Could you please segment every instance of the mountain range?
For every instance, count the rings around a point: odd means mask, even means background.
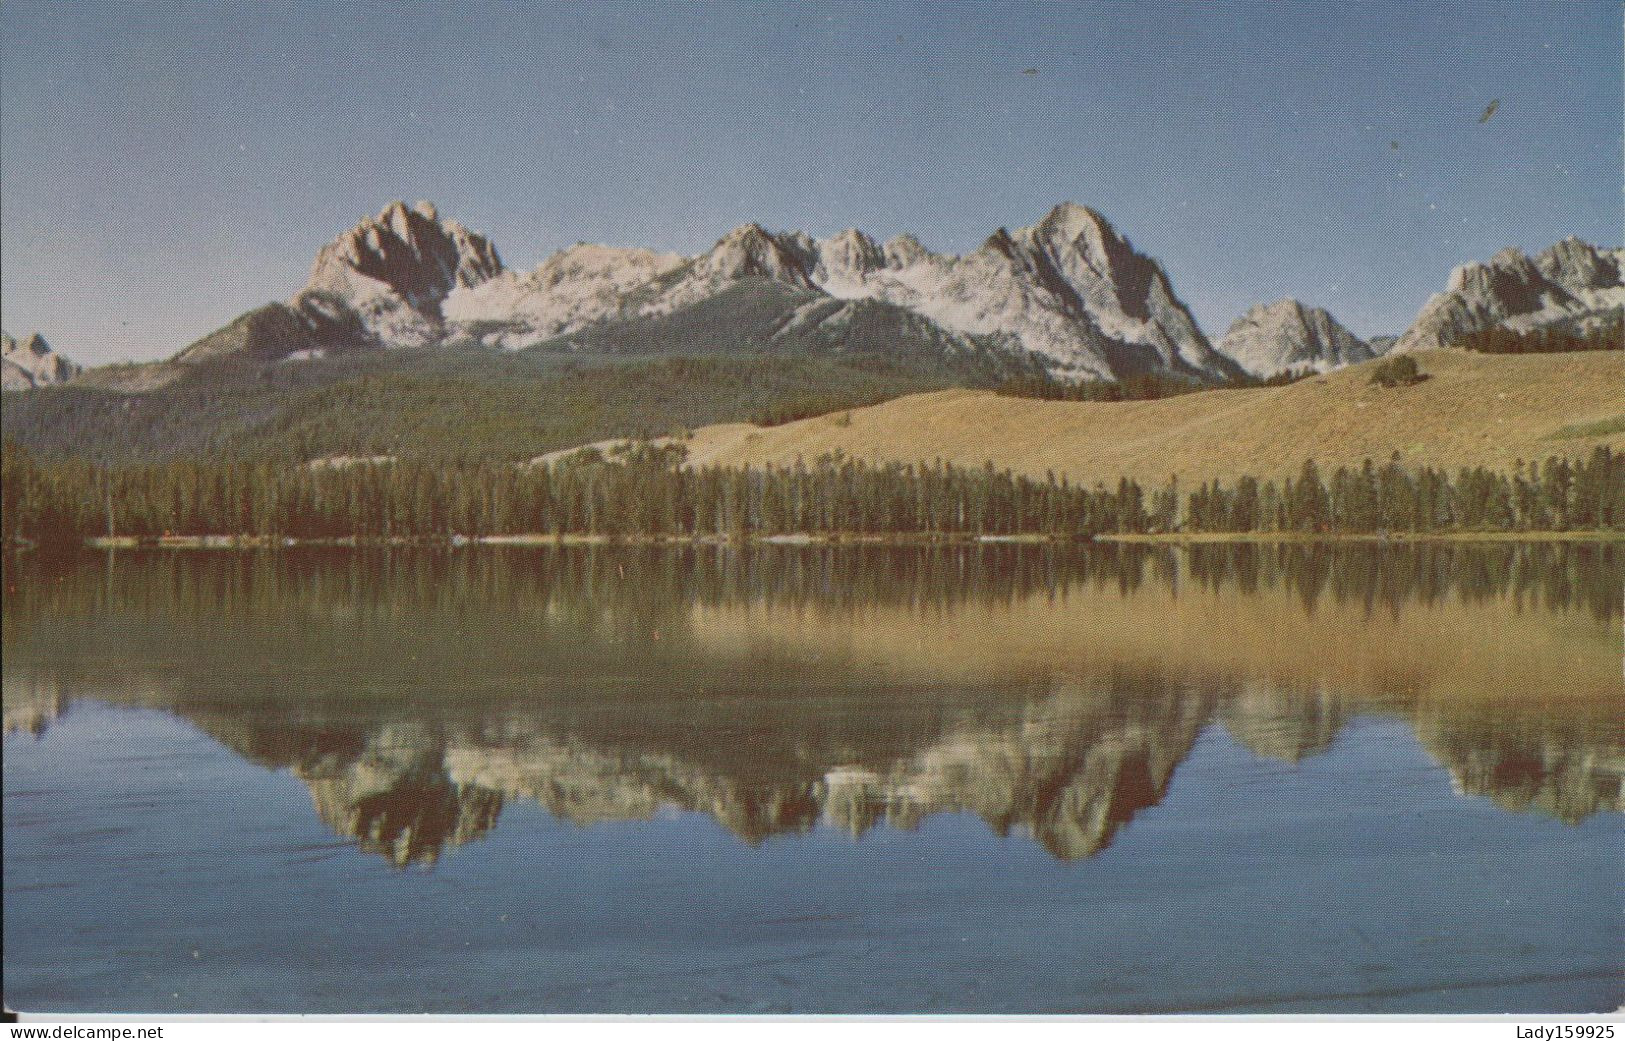
[[[180,351],[169,363],[131,367],[97,382],[112,389],[147,390],[175,379],[189,366],[223,358],[260,362],[301,361],[361,350],[473,345],[510,350],[544,347],[650,353],[662,343],[708,339],[713,347],[772,351],[813,338],[839,353],[856,334],[879,332],[896,350],[1025,358],[1060,379],[1118,380],[1150,373],[1212,383],[1305,368],[1321,370],[1369,360],[1389,348],[1405,351],[1446,346],[1485,328],[1590,330],[1625,313],[1624,250],[1606,250],[1571,237],[1532,258],[1512,249],[1458,269],[1403,336],[1362,341],[1323,310],[1290,298],[1253,308],[1237,319],[1217,346],[1209,342],[1157,261],[1138,252],[1099,212],[1070,202],[1058,205],[1031,227],[997,230],[977,249],[961,256],[934,253],[906,233],[882,243],[854,228],[820,239],[799,231],[774,233],[750,222],[727,233],[708,251],[695,256],[582,243],[557,252],[528,273],[509,269],[488,237],[441,217],[433,204],[394,202],[320,248],[305,286],[286,301],[258,307]],[[78,372],[35,337],[23,348],[7,338],[6,388],[24,389],[63,381]]]
[[[998,231],[962,257],[933,253],[906,234],[882,243],[854,229],[823,238],[744,224],[695,257],[584,243],[559,251],[528,272],[511,269],[488,238],[440,215],[432,205],[393,203],[320,248],[305,285],[287,299],[253,309],[163,361],[79,369],[39,338],[6,341],[5,390],[0,426],[7,440],[40,455],[117,463],[210,457],[293,461],[338,456],[524,460],[599,440],[683,433],[715,424],[773,426],[955,387],[1052,394],[1064,382],[1116,382],[1103,392],[1152,397],[1344,367],[1393,350],[1421,350],[1491,330],[1549,329],[1605,341],[1625,315],[1620,252],[1570,239],[1530,259],[1512,251],[1460,269],[1404,336],[1361,340],[1325,311],[1290,299],[1250,310],[1215,345],[1205,336],[1159,263],[1139,252],[1094,209],[1063,203],[1029,227]],[[1031,430],[999,442],[982,416],[960,433],[983,447],[977,459],[1011,457],[1034,440]],[[1250,436],[1329,453],[1328,431],[1288,434],[1273,420]],[[1500,366],[1492,380],[1535,378],[1538,372]],[[1562,412],[1550,423],[1598,418]],[[1241,400],[1227,395],[1210,406],[1221,411]],[[1404,439],[1392,418],[1379,428]],[[1572,351],[1559,338],[1541,346]]]
[[[1212,382],[1234,377],[1241,371],[1208,342],[1157,262],[1139,253],[1098,212],[1071,203],[1058,206],[1032,227],[995,231],[980,248],[963,256],[936,255],[906,234],[881,244],[854,228],[820,240],[802,232],[772,233],[751,222],[728,232],[706,253],[691,257],[582,243],[558,252],[529,273],[508,269],[488,239],[440,216],[432,204],[396,202],[320,249],[306,286],[287,301],[256,309],[181,351],[173,361],[189,365],[223,356],[299,360],[363,348],[409,348],[469,344],[513,350],[553,345],[574,348],[583,335],[599,346],[625,332],[639,342],[657,342],[701,308],[726,300],[728,312],[763,315],[767,320],[742,330],[724,314],[709,314],[710,335],[742,348],[771,350],[798,336],[819,333],[839,348],[855,327],[886,321],[900,340],[899,348],[969,353],[988,351],[1028,356],[1062,378],[1116,379],[1153,372]]]

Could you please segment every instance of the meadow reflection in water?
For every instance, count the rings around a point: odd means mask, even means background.
[[[828,825],[861,835],[879,826],[912,830],[934,814],[972,812],[997,834],[1026,834],[1063,861],[1096,855],[1139,813],[1157,804],[1200,735],[1216,724],[1261,758],[1292,764],[1330,748],[1355,715],[1401,718],[1464,794],[1571,822],[1621,807],[1625,744],[1621,737],[1617,634],[1625,559],[1615,547],[1485,546],[1056,549],[1051,547],[562,549],[429,552],[151,553],[14,558],[6,563],[4,702],[7,732],[43,732],[78,700],[172,712],[250,761],[291,773],[306,785],[325,826],[399,865],[425,865],[498,827],[505,806],[522,799],[578,824],[647,819],[670,809],[708,813],[747,844]]]

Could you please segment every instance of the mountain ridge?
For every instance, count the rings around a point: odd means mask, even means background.
[[[728,232],[707,252],[691,257],[578,245],[554,255],[528,275],[512,275],[454,293],[447,307],[460,321],[492,323],[482,343],[510,348],[536,346],[606,318],[648,317],[671,313],[705,300],[746,279],[758,279],[820,298],[879,301],[912,311],[954,336],[999,338],[1064,374],[1109,379],[1151,371],[1169,371],[1200,379],[1221,380],[1238,371],[1210,346],[1157,262],[1140,254],[1094,210],[1064,202],[1030,228],[996,231],[979,249],[959,257],[932,253],[910,235],[897,236],[883,246],[855,227],[818,240],[800,231],[774,233],[751,221]],[[560,293],[561,283],[553,274],[587,251],[600,264],[590,273],[598,284],[615,287],[615,296]],[[637,272],[613,271],[615,261],[639,267]],[[566,314],[551,303],[564,295]],[[520,324],[504,321],[515,314],[526,316]]]
[[[668,329],[661,321],[692,327],[701,307],[726,297],[750,310],[780,308],[773,321],[736,329],[725,309],[709,308],[710,340],[721,350],[783,350],[784,333],[818,327],[821,351],[850,351],[844,332],[863,306],[880,306],[913,316],[891,319],[900,350],[1020,355],[1058,379],[1118,381],[1148,375],[1219,385],[1304,368],[1325,371],[1384,353],[1447,346],[1485,328],[1591,330],[1625,315],[1625,249],[1599,249],[1572,236],[1530,258],[1515,248],[1457,268],[1401,337],[1362,341],[1324,310],[1289,298],[1248,309],[1215,345],[1202,331],[1159,262],[1139,252],[1098,210],[1070,202],[1059,203],[1029,227],[995,229],[977,248],[960,255],[934,253],[906,232],[882,243],[854,227],[818,239],[803,231],[772,232],[754,221],[738,225],[698,255],[582,243],[556,251],[528,272],[508,268],[491,239],[441,215],[433,203],[395,201],[319,248],[304,286],[287,299],[248,311],[160,363],[95,368],[36,380],[7,366],[7,389],[27,389],[69,379],[121,393],[149,391],[223,358],[265,365],[367,350],[454,346],[579,351],[584,336],[600,350],[646,355]]]
[[[1513,247],[1501,251],[1486,262],[1468,262],[1453,269],[1444,291],[1432,296],[1391,350],[1401,353],[1451,346],[1472,334],[1501,327],[1518,333],[1546,329],[1582,334],[1625,320],[1625,249],[1599,248],[1571,235],[1532,257]]]
[[[394,201],[319,249],[306,284],[289,299],[253,309],[145,371],[98,376],[111,390],[126,382],[144,389],[180,376],[185,367],[232,356],[265,362],[296,361],[354,350],[472,344],[511,350],[542,346],[571,349],[570,337],[616,323],[673,316],[741,287],[775,287],[801,296],[783,315],[787,327],[828,301],[877,304],[908,311],[937,330],[922,337],[966,352],[989,347],[1028,356],[1062,378],[1114,380],[1153,372],[1214,384],[1239,377],[1241,369],[1211,345],[1157,261],[1138,252],[1098,211],[1072,203],[1059,204],[1032,226],[997,230],[977,249],[960,256],[933,253],[907,233],[881,244],[855,227],[819,240],[802,231],[771,232],[753,221],[739,225],[696,256],[583,243],[558,251],[526,273],[507,268],[490,239],[440,215],[433,204]]]

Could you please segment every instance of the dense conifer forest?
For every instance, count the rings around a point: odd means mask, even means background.
[[[1097,380],[1067,381],[1044,372],[1012,376],[1001,380],[994,388],[997,393],[1007,396],[1073,402],[1103,402],[1153,400],[1220,389],[1285,386],[1315,374],[1313,367],[1285,371],[1266,378],[1246,376],[1235,377],[1221,383],[1208,382],[1154,373],[1149,373],[1118,380]]]
[[[1538,354],[1604,350],[1625,350],[1625,316],[1619,316],[1610,322],[1582,333],[1577,333],[1558,328],[1542,328],[1525,332],[1499,327],[1468,334],[1459,340],[1455,346],[1482,353],[1501,354]]]
[[[989,353],[952,359],[870,354],[713,353],[632,358],[612,354],[538,349],[511,353],[478,348],[441,348],[415,351],[367,352],[294,364],[261,365],[228,359],[188,368],[174,383],[153,391],[126,394],[78,384],[4,395],[3,434],[43,458],[87,458],[108,464],[151,463],[191,459],[298,462],[333,454],[389,454],[442,462],[515,461],[597,440],[660,435],[709,423],[739,421],[775,422],[875,403],[908,394],[960,386],[988,386],[1020,364]]]
[[[1581,461],[1553,457],[1512,471],[1408,469],[1397,460],[1324,474],[1312,459],[1283,482],[1244,477],[1235,482],[1146,488],[1129,479],[1083,486],[1051,474],[1041,481],[993,467],[965,468],[936,463],[875,465],[837,456],[784,468],[685,468],[682,444],[634,443],[607,456],[589,448],[546,467],[488,463],[449,465],[407,461],[312,464],[188,462],[112,467],[80,461],[40,462],[19,446],[7,445],[3,463],[3,535],[8,544],[77,543],[97,535],[151,539],[168,535],[316,539],[446,539],[514,535],[689,538],[833,535],[956,537],[1029,535],[1071,539],[1149,532],[1273,532],[1329,533],[1625,530],[1625,456],[1602,446]]]

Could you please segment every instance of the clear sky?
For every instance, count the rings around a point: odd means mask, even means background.
[[[936,250],[970,250],[998,226],[1029,224],[1064,198],[1094,206],[1168,269],[1175,288],[1214,339],[1250,304],[1290,295],[1327,307],[1360,335],[1401,331],[1454,265],[1513,245],[1536,251],[1569,234],[1616,246],[1621,242],[1622,16],[1615,0],[1479,3],[768,4],[307,2],[221,3],[8,0],[0,10],[0,184],[4,326],[16,335],[38,329],[69,355],[88,362],[163,357],[250,307],[292,295],[320,244],[394,198],[435,200],[442,213],[490,235],[510,265],[525,268],[578,239],[697,252],[744,220],[821,235],[855,225],[883,239],[906,229]]]

